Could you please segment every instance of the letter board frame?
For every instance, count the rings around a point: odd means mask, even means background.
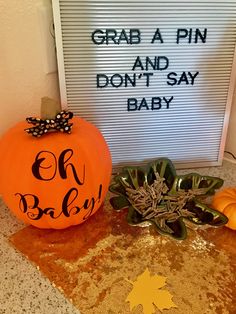
[[[140,165],[160,157],[168,157],[179,167],[217,166],[222,163],[235,82],[236,1],[199,1],[173,0],[169,1],[113,0],[52,0],[53,9],[61,101],[63,106],[96,125],[101,130],[112,152],[113,165],[116,169],[124,165]]]

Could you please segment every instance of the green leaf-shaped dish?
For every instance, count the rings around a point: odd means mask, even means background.
[[[215,190],[220,188],[223,184],[223,180],[216,177],[206,176],[202,176],[196,173],[192,173],[185,175],[177,175],[175,168],[171,161],[166,158],[160,158],[144,167],[126,167],[122,169],[121,173],[114,177],[113,182],[110,186],[110,191],[118,196],[110,198],[110,203],[115,210],[120,210],[128,208],[127,221],[130,225],[142,225],[146,222],[153,224],[159,234],[167,235],[173,238],[181,240],[186,238],[187,234],[185,219],[197,225],[209,225],[217,227],[226,224],[228,220],[226,216],[219,212],[209,207],[202,202],[204,198],[215,193]],[[135,192],[146,187],[153,187],[157,179],[158,173],[158,180],[164,181],[165,185],[165,189],[156,207],[158,214],[145,215],[140,210],[138,203],[133,202],[128,195],[127,191],[131,190]],[[187,200],[178,211],[178,205],[182,200],[184,196]]]

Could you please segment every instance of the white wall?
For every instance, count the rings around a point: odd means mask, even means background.
[[[0,134],[16,122],[30,115],[39,115],[40,111],[40,103],[41,97],[46,96],[59,99],[58,82],[57,74],[45,74],[43,66],[43,47],[37,10],[39,5],[50,5],[51,0],[0,0],[0,19],[1,23],[0,32],[0,102],[1,109],[0,120]],[[226,145],[226,149],[236,154],[236,96],[235,94]]]
[[[41,97],[46,96],[59,99],[58,82],[57,74],[45,74],[43,63],[42,42],[39,23],[38,12],[38,6],[43,4],[50,5],[50,0],[0,0],[0,19],[1,23],[0,32],[0,106],[1,110],[0,117],[0,134],[16,122],[23,119],[28,116],[40,114],[40,107]]]
[[[231,111],[230,120],[227,137],[226,145],[225,149],[228,151],[232,152],[235,156],[236,154],[236,89],[235,91],[234,98],[233,100],[232,107]],[[230,156],[228,155],[226,156],[230,158]]]

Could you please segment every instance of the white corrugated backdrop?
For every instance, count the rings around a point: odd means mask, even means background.
[[[168,157],[175,162],[187,165],[215,165],[221,163],[234,85],[234,70],[232,73],[236,36],[236,1],[193,1],[115,0],[53,0],[60,85],[62,103],[76,114],[94,123],[102,132],[111,150],[114,166],[131,163],[135,164],[161,157]],[[120,31],[136,28],[141,31],[141,43],[134,45],[124,43],[95,45],[90,36],[95,29],[112,29]],[[96,88],[96,75],[100,73],[108,75],[141,73],[143,72],[154,72],[148,88],[142,80],[138,80],[136,87],[115,87]],[[170,97],[175,96],[168,109],[127,111],[127,98],[136,98],[139,102],[144,96],[148,103],[152,97]],[[166,70],[132,71],[133,64],[137,56],[144,57],[166,56],[169,60],[169,66]],[[178,28],[207,30],[206,42],[190,43],[183,39],[176,45],[176,33]],[[200,71],[193,86],[184,84],[174,86],[167,85],[167,73],[175,72],[180,76],[183,71],[194,73]],[[151,38],[159,27],[164,43],[157,42],[150,45]]]

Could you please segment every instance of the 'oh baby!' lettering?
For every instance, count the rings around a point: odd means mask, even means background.
[[[40,181],[53,181],[58,175],[62,180],[66,180],[68,179],[76,185],[71,187],[64,196],[61,203],[61,208],[59,209],[52,207],[42,208],[40,204],[40,196],[29,193],[21,194],[23,193],[16,193],[15,195],[20,198],[19,201],[19,209],[31,219],[34,220],[40,220],[44,215],[48,215],[53,219],[58,219],[60,216],[69,217],[76,215],[85,210],[83,220],[88,219],[92,214],[97,203],[100,203],[102,191],[102,184],[99,185],[97,195],[90,198],[80,199],[79,188],[85,184],[86,178],[86,173],[85,166],[83,164],[79,175],[78,168],[72,163],[71,159],[73,155],[73,150],[69,148],[62,151],[57,158],[51,151],[40,151],[36,156],[32,168],[32,173],[35,178]],[[57,195],[53,195],[53,190],[52,192],[47,184],[45,188],[49,189],[47,194],[57,198],[61,196]],[[62,182],[57,184],[63,184],[63,181]]]

